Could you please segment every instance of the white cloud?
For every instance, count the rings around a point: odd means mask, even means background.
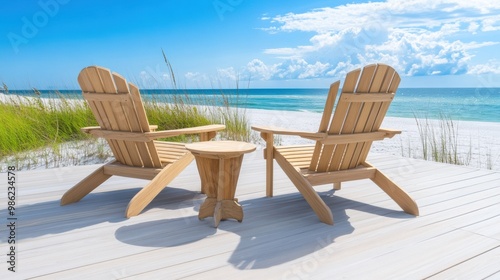
[[[496,71],[493,67],[470,67],[475,50],[500,43],[496,41],[467,41],[471,34],[500,31],[500,1],[472,0],[412,0],[406,1],[388,0],[384,2],[374,2],[344,5],[318,9],[303,13],[290,13],[273,17],[266,16],[264,20],[268,20],[270,25],[266,30],[271,33],[284,32],[313,32],[308,44],[296,46],[284,46],[280,48],[267,49],[263,52],[285,60],[269,67],[260,61],[259,66],[249,63],[253,70],[247,70],[260,73],[263,79],[309,78],[342,74],[348,69],[372,62],[383,62],[394,66],[402,73],[410,76],[427,75],[451,75],[472,72]]]
[[[500,20],[499,16],[497,16],[493,17],[485,18],[482,22],[482,29],[481,29],[483,32],[496,31],[500,30]]]
[[[258,59],[253,60],[247,64],[246,68],[247,74],[248,75],[250,79],[267,80],[268,80],[272,77],[274,70],[274,66],[267,66],[265,63]]]
[[[485,64],[475,65],[471,67],[470,68],[468,73],[471,74],[475,75],[492,74],[500,74],[500,61],[495,60],[491,60]]]
[[[237,81],[239,79],[239,75],[237,71],[232,67],[227,67],[229,68],[221,68],[217,69],[217,77],[220,79],[224,80],[228,79],[233,81]]]
[[[185,78],[190,80],[195,79],[201,75],[203,75],[198,72],[188,72],[185,74]]]
[[[243,79],[256,80],[289,79],[305,79],[321,77],[325,75],[330,66],[328,63],[322,63],[318,61],[314,63],[310,63],[303,59],[295,59],[287,59],[282,62],[271,65],[267,65],[263,62],[261,60],[255,59],[248,63],[243,71],[242,76]]]
[[[476,34],[479,29],[480,26],[479,25],[477,22],[471,22],[468,27],[467,31],[473,34]]]
[[[389,37],[387,41],[379,45],[367,45],[363,48],[365,52],[363,56],[375,61],[381,61],[393,65],[402,72],[410,76],[463,74],[466,73],[468,62],[472,59],[472,55],[466,51],[483,45],[473,44],[468,44],[457,40],[453,41],[448,41],[442,38],[446,33],[453,32],[454,27],[444,26],[441,30],[434,32],[430,32],[410,33],[403,30],[395,30]]]
[[[186,84],[187,84],[192,87],[206,87],[211,84],[211,81],[209,77],[205,74],[204,74],[197,72],[188,72],[184,75]]]
[[[209,88],[229,88],[234,87],[235,83],[237,84],[240,80],[240,74],[238,70],[234,69],[234,67],[230,67],[226,68],[218,68],[215,73],[208,74],[197,72],[187,72],[184,76],[186,81],[186,85],[190,87]]]
[[[304,67],[304,71],[298,76],[299,79],[310,78],[315,78],[319,76],[323,76],[321,75],[327,71],[330,65],[327,63],[322,63],[318,61],[316,63],[312,64],[308,64]]]

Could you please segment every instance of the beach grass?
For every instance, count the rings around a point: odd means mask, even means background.
[[[226,126],[225,134],[225,138],[238,141],[251,142],[252,140],[252,131],[250,127],[250,121],[246,112],[246,109],[239,107],[240,99],[245,98],[239,94],[238,87],[237,88],[236,94],[226,95],[222,90],[219,95],[219,100],[221,100],[217,103],[222,105],[220,106],[211,106],[211,108],[215,108],[219,111],[212,114],[217,118],[213,120],[215,121],[217,119],[221,119]],[[236,104],[236,107],[231,106],[231,104]]]
[[[167,130],[211,124],[211,118],[202,111],[198,110],[197,107],[188,105],[180,98],[176,96],[166,96],[164,97],[157,97],[145,101],[144,105],[148,119],[150,124],[158,125],[158,130]],[[182,135],[163,139],[163,140],[185,142],[195,136]]]
[[[36,95],[32,97],[12,96],[4,100],[0,100],[0,137],[0,158],[7,155],[37,148],[44,146],[57,144],[68,141],[79,140],[85,139],[89,137],[80,133],[80,128],[84,126],[97,125],[87,105],[82,102],[72,102],[55,91],[54,98],[42,98]]]
[[[79,94],[68,96],[55,92],[49,98],[41,97],[35,89],[32,96],[7,95],[0,103],[0,162],[14,165],[19,169],[29,169],[39,167],[56,167],[81,164],[92,162],[97,163],[110,159],[111,153],[105,141],[98,141],[80,131],[82,127],[98,125],[89,107]],[[226,124],[227,129],[217,135],[221,139],[249,141],[250,127],[244,111],[239,108],[229,107],[229,102],[222,101],[229,96],[222,96],[207,97],[205,101],[191,100],[188,94],[180,94],[157,96],[144,100],[144,106],[150,123],[158,126],[158,130],[165,130],[206,125],[216,123]],[[197,135],[168,138],[164,140],[188,142],[196,141]],[[218,104],[223,106],[208,106]]]
[[[448,116],[444,114],[441,114],[438,120],[430,119],[426,116],[422,117],[415,115],[415,120],[417,124],[421,148],[421,157],[426,160],[430,160],[438,162],[460,165],[469,165],[472,157],[472,141],[465,143],[459,143],[459,123]],[[459,152],[464,150],[464,145],[468,152],[464,154]]]

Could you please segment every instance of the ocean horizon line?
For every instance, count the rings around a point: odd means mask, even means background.
[[[500,88],[496,87],[472,88],[464,88],[460,87],[452,88],[430,88],[399,88],[387,114],[392,117],[416,118],[415,116],[432,119],[439,119],[444,117],[456,120],[493,122],[500,122]],[[145,100],[163,98],[168,102],[169,97],[181,98],[187,104],[225,106],[253,109],[306,112],[322,112],[325,104],[328,89],[318,88],[275,88],[245,89],[236,88],[232,89],[141,89],[142,96]],[[81,90],[43,90],[33,89],[23,91],[15,90],[8,93],[23,96],[38,96],[44,98],[56,98],[60,97],[79,98]]]

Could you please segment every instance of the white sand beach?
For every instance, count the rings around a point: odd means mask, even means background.
[[[469,166],[479,168],[489,168],[500,171],[500,123],[486,122],[458,121],[452,121],[455,127],[457,142],[457,156],[460,161]],[[423,158],[422,147],[419,130],[416,120],[412,118],[404,118],[386,117],[382,125],[383,128],[402,130],[402,133],[391,139],[374,142],[371,151],[373,153],[378,153],[415,158]],[[248,109],[246,111],[251,125],[259,125],[274,126],[304,131],[317,131],[321,117],[321,113],[303,112],[279,111]],[[282,145],[304,144],[311,143],[310,140],[298,137],[290,136],[282,136],[280,139]],[[439,120],[429,120],[430,125],[435,131],[439,136],[440,124]]]

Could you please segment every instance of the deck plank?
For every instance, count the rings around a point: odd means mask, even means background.
[[[125,220],[124,211],[128,202],[148,181],[116,177],[109,180],[80,202],[63,207],[59,206],[59,199],[65,191],[97,167],[90,166],[18,172],[18,224],[17,233],[19,269],[15,276],[19,279],[85,279],[146,279],[157,278],[180,279],[208,279],[236,277],[240,279],[275,279],[330,278],[334,275],[339,278],[354,279],[368,275],[372,278],[437,279],[450,278],[475,279],[498,275],[500,271],[496,265],[500,251],[500,173],[492,171],[375,154],[369,156],[369,161],[409,192],[421,209],[421,216],[415,217],[402,212],[392,200],[369,180],[346,182],[338,192],[328,185],[316,187],[318,192],[332,210],[335,224],[331,226],[320,223],[314,213],[283,172],[275,165],[275,197],[265,198],[265,166],[261,152],[245,155],[236,194],[244,210],[244,222],[222,221],[218,229],[213,228],[211,218],[199,221],[197,217],[199,207],[204,200],[195,164],[191,164],[137,217]],[[0,207],[5,211],[6,199],[4,195],[0,199]],[[0,250],[6,251],[7,243],[2,237]],[[3,264],[0,279],[5,275],[6,268]]]
[[[500,275],[500,267],[498,266],[498,262],[500,259],[500,246],[497,247],[470,258],[461,263],[450,267],[436,274],[428,278],[430,279],[497,279]]]

